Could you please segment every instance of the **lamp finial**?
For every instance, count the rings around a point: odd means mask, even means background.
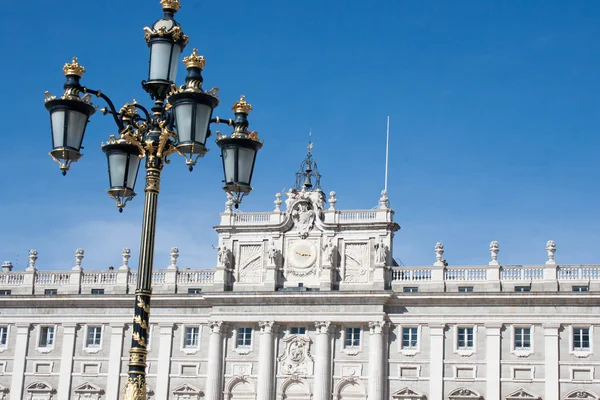
[[[205,68],[204,67],[206,62],[204,56],[198,55],[197,50],[198,49],[194,48],[192,54],[189,56],[183,58],[183,62],[186,66],[187,69],[195,67],[201,69]]]
[[[181,6],[180,1],[178,0],[161,0],[160,3],[164,11],[168,10],[173,12],[177,12]]]
[[[66,63],[63,68],[63,73],[64,71],[65,76],[74,75],[80,77],[86,72],[84,67],[78,63],[77,57],[73,57],[73,59],[71,63]]]
[[[249,114],[249,112],[253,109],[251,104],[246,101],[244,95],[241,95],[239,101],[236,101],[233,105],[232,110],[236,113],[240,113]]]

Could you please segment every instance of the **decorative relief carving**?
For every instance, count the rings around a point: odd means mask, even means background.
[[[367,243],[348,243],[345,245],[344,256],[345,261],[344,264],[344,274],[343,279],[345,282],[358,283],[364,283],[368,282],[369,251]]]
[[[362,372],[362,365],[358,364],[354,364],[356,365],[343,365],[342,368],[342,377],[360,377]]]
[[[302,239],[306,238],[308,234],[313,227],[315,219],[315,211],[314,211],[311,203],[302,201],[295,204],[292,210],[291,215],[295,225],[296,230],[298,230]]]
[[[290,335],[283,339],[285,346],[284,352],[278,359],[280,372],[286,375],[312,375],[313,372],[314,360],[310,352],[311,339],[303,335]]]
[[[385,245],[382,237],[380,237],[378,241],[375,245],[375,264],[378,265],[384,265],[386,264],[387,254],[387,246]]]
[[[232,254],[231,250],[227,248],[227,246],[224,242],[222,245],[218,247],[218,265],[223,266],[227,269],[231,269],[233,265],[232,260]]]
[[[243,364],[234,364],[233,367],[233,374],[237,376],[243,377],[250,376],[252,372],[252,363],[245,363]]]
[[[334,239],[330,238],[328,239],[327,239],[323,246],[323,264],[326,265],[331,265],[333,266],[335,262],[335,258],[337,247],[334,243]]]
[[[288,264],[287,272],[297,276],[304,276],[315,273],[315,269],[317,257],[317,246],[311,240],[296,240],[290,244],[287,254],[287,266]]]
[[[269,246],[267,251],[268,261],[268,265],[274,266],[278,266],[279,257],[280,255],[280,251],[277,247],[273,239],[271,239],[269,243]]]
[[[240,245],[240,256],[238,276],[238,281],[241,283],[261,283],[262,261],[262,245]]]

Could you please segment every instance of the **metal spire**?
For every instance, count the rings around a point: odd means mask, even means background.
[[[307,190],[321,190],[320,181],[321,176],[318,170],[317,163],[312,158],[312,148],[315,146],[310,138],[312,135],[312,129],[309,132],[309,142],[307,148],[307,153],[306,157],[302,162],[299,170],[296,174],[296,182],[294,189],[298,191]]]

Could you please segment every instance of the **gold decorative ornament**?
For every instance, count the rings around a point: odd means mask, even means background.
[[[160,3],[164,11],[165,10],[171,10],[175,12],[177,12],[181,7],[181,5],[179,0],[161,0]]]
[[[198,55],[197,50],[198,49],[194,48],[191,55],[183,58],[183,62],[186,66],[186,68],[190,68],[194,67],[202,69],[205,67],[206,62],[204,56]]]
[[[232,107],[232,110],[236,113],[240,113],[249,114],[249,112],[253,109],[251,104],[247,102],[246,103],[245,96],[241,94],[240,100],[235,102]]]
[[[219,89],[220,88],[214,87],[212,88],[205,93],[207,94],[218,99],[218,95]]]
[[[146,323],[142,318],[141,316],[137,315],[135,316],[134,317],[134,322],[138,324],[139,324],[140,327],[145,330],[148,330],[148,327]]]
[[[127,103],[120,109],[119,114],[121,114],[122,115],[124,119],[130,119],[134,116],[138,114],[137,106],[136,108],[135,106],[137,103],[135,99],[134,99],[132,103]]]
[[[148,306],[146,305],[141,296],[138,296],[137,299],[138,301],[137,306],[141,308],[148,314],[150,313],[150,310]]]
[[[173,28],[169,29],[163,26],[162,26],[155,30],[151,28],[147,27],[144,28],[145,35],[144,36],[146,41],[149,43],[152,37],[153,36],[157,36],[162,37],[172,35],[173,40],[177,41],[182,40],[183,44],[187,44],[189,37],[183,33],[182,29],[178,26],[174,26]]]
[[[74,75],[81,77],[86,72],[84,67],[78,63],[77,57],[73,57],[73,59],[71,63],[66,63],[63,68],[63,73],[64,71],[65,76]]]
[[[128,378],[123,391],[123,399],[128,400],[147,400],[146,384],[144,380],[140,374],[135,379],[130,376]]]
[[[137,332],[133,332],[132,335],[133,339],[141,346],[145,348],[146,347],[146,343],[144,338],[140,336],[141,335]]]

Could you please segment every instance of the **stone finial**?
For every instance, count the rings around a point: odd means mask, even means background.
[[[548,261],[549,263],[553,263],[555,262],[554,258],[556,250],[556,244],[553,240],[549,240],[546,244],[546,248],[548,256]]]
[[[173,247],[172,249],[171,247],[170,260],[171,258],[171,263],[168,268],[169,269],[177,269],[177,260],[179,256],[179,250],[177,247]]]
[[[29,252],[29,257],[28,255],[29,261],[29,265],[26,270],[29,271],[35,271],[35,265],[36,261],[38,258],[38,254],[37,250],[31,249]]]
[[[6,261],[2,263],[1,267],[1,271],[5,273],[7,272],[11,272],[13,268],[13,265],[11,261]]]
[[[80,248],[77,248],[75,252],[76,265],[73,268],[73,270],[80,270],[82,269],[81,264],[84,257],[84,250]]]
[[[227,200],[225,204],[225,213],[231,213],[234,202],[233,201],[233,197],[229,194],[227,194]]]
[[[389,209],[389,199],[387,195],[387,191],[386,190],[382,190],[381,192],[381,196],[379,200],[379,208],[382,209]]]
[[[129,265],[128,265],[130,257],[131,257],[131,250],[128,248],[123,248],[122,253],[122,266],[118,269],[123,270],[129,270]]]
[[[330,197],[328,200],[329,206],[329,210],[336,210],[335,205],[337,202],[336,196],[336,192],[335,191],[331,191],[330,193]]]
[[[437,242],[435,246],[436,259],[435,266],[445,266],[446,264],[444,259],[443,258],[444,250],[444,246],[442,242]]]
[[[275,196],[276,198],[274,202],[275,206],[274,212],[281,212],[281,204],[284,202],[281,200],[282,194],[280,193],[276,193]]]
[[[491,263],[496,264],[497,264],[497,261],[499,249],[499,245],[498,241],[492,241],[489,248],[491,255],[492,259]]]

